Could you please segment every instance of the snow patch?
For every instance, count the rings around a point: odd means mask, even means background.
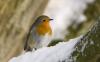
[[[8,61],[9,62],[57,62],[61,61],[66,60],[66,62],[70,60],[69,58],[71,54],[74,50],[74,48],[78,41],[80,40],[81,36],[80,37],[73,39],[72,39],[67,42],[61,42],[58,44],[54,46],[48,47],[44,47],[37,50],[36,51],[28,52],[25,53],[20,55],[21,56],[15,57],[13,58]]]
[[[52,38],[56,39],[54,38],[59,38],[63,39],[68,32],[66,32],[66,30],[71,23],[74,22],[77,24],[80,23],[84,22],[86,20],[86,16],[84,14],[84,10],[87,8],[88,4],[92,3],[95,1],[93,0],[50,0],[47,7],[46,8],[44,12],[44,15],[48,15],[49,16],[53,19],[55,20],[51,22],[51,25],[53,30],[53,34]]]

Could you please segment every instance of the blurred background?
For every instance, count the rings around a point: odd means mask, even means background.
[[[93,20],[100,14],[100,0],[58,0],[60,1],[56,0],[0,0],[0,62],[6,62],[11,58],[18,55],[18,54],[22,53],[24,44],[25,42],[28,31],[31,25],[37,17],[43,14],[48,16],[54,19],[54,20],[51,24],[53,32],[52,41],[55,41],[50,45],[55,44],[61,40],[68,40],[72,38],[74,38],[80,35],[84,35],[96,21]]]

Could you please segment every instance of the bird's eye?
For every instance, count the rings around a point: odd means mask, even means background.
[[[45,22],[47,20],[42,20]]]

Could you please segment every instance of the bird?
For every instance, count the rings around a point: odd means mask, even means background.
[[[46,35],[51,36],[52,34],[52,30],[50,24],[51,19],[52,20],[54,20],[49,17],[45,15],[42,15],[38,17],[35,21],[30,28],[28,33],[26,39],[24,47],[25,52],[26,51],[32,51],[33,47],[35,50],[42,47],[43,45],[42,46],[43,42],[42,40]],[[48,42],[47,43],[48,45]]]

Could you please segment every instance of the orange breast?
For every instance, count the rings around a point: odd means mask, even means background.
[[[45,22],[41,23],[41,24],[37,26],[36,31],[39,35],[45,35],[47,32],[50,36],[52,33],[52,32],[49,22]]]

